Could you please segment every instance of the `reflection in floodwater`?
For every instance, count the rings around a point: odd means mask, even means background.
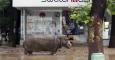
[[[42,56],[30,56],[20,55],[14,56],[2,55],[1,57],[0,55],[0,60],[74,60],[74,57],[73,59],[74,56],[66,56],[64,55],[60,56],[62,55],[56,56],[47,56],[49,55],[45,56],[44,55]]]
[[[70,49],[62,48],[58,50],[56,54],[54,55],[49,55],[49,52],[38,52],[40,53],[36,52],[38,53],[34,52],[33,55],[27,56],[29,55],[24,55],[23,50],[24,49],[11,49],[11,47],[8,51],[7,49],[1,51],[1,48],[0,51],[0,60],[87,60],[87,55],[88,57],[87,53],[87,49],[86,47],[73,47]],[[86,50],[86,51],[82,52],[80,51],[82,50]],[[78,50],[79,49],[81,50]]]
[[[33,55],[27,56],[29,55],[24,55],[23,50],[23,48],[0,48],[0,60],[88,60],[88,48],[84,46],[79,46],[81,47],[73,47],[69,49],[63,48],[59,49],[55,55],[49,55],[49,52],[34,52]],[[115,49],[114,48],[110,49],[108,48],[104,48],[104,52],[106,60],[115,60]]]

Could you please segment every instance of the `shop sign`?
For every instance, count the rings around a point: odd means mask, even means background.
[[[69,0],[42,0],[41,2],[69,2]],[[90,0],[70,0],[72,2],[90,2]]]
[[[91,0],[13,0],[13,7],[64,7],[77,6],[85,5],[89,2],[91,2]]]

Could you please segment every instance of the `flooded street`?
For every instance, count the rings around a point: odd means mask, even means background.
[[[86,59],[87,57],[87,53],[86,55],[87,51],[83,51],[83,53],[81,50],[84,50],[88,48],[84,47],[86,48],[82,47],[72,47],[71,49],[67,49],[63,47],[64,48],[59,49],[55,55],[50,55],[50,52],[34,52],[33,55],[29,56],[28,55],[24,55],[23,50],[23,48],[0,48],[0,60],[88,60]],[[81,53],[82,55],[83,56],[80,55]],[[79,48],[80,50],[78,50]],[[84,53],[86,54],[83,54]]]
[[[31,56],[19,55],[13,55],[15,56],[11,55],[1,55],[1,59],[0,60],[73,60],[73,56],[68,56],[70,57],[64,56],[56,56],[44,55],[39,55],[41,56],[37,55],[35,56]]]
[[[72,47],[71,49],[67,49],[63,47],[64,48],[59,49],[55,55],[49,55],[50,52],[34,52],[33,55],[27,56],[29,55],[24,55],[23,50],[23,48],[15,48],[1,47],[0,50],[0,60],[88,60],[88,51],[87,47],[83,46],[79,46],[81,47]],[[112,49],[104,48],[105,50],[106,60],[114,60],[115,58],[115,49]]]

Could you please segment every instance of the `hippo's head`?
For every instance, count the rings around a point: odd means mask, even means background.
[[[73,45],[72,44],[69,40],[68,41],[66,37],[59,37],[60,42],[61,44],[61,48],[63,46],[64,47],[69,48]]]
[[[67,48],[71,48],[72,45],[70,41],[65,40],[65,41],[62,42],[62,46],[63,46]]]

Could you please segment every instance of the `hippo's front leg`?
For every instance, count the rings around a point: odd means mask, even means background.
[[[55,55],[56,53],[56,51],[52,51],[51,54],[51,55]]]
[[[56,46],[51,52],[51,55],[55,55],[58,49]]]

